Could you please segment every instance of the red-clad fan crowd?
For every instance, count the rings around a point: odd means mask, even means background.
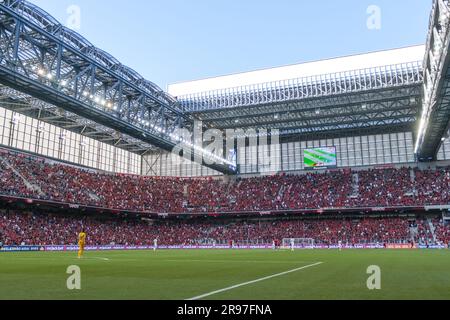
[[[165,213],[214,212],[240,212],[315,209],[332,208],[391,207],[434,205],[448,205],[450,201],[450,168],[424,170],[405,168],[389,168],[358,171],[340,170],[321,173],[314,172],[297,175],[282,174],[268,177],[247,178],[228,181],[210,178],[204,179],[156,178],[103,173],[51,161],[20,153],[0,149],[0,195],[29,198],[127,211]]]
[[[430,234],[428,221],[419,219],[415,221],[398,218],[370,218],[354,220],[350,219],[335,219],[256,221],[235,221],[231,222],[217,221],[190,222],[176,221],[167,221],[150,223],[142,220],[104,219],[89,217],[80,217],[10,212],[0,212],[0,232],[3,245],[65,245],[76,244],[78,232],[83,229],[88,235],[88,245],[145,245],[152,246],[156,238],[161,245],[193,245],[217,243],[227,244],[231,241],[238,243],[248,243],[271,244],[273,240],[280,242],[285,238],[313,238],[316,244],[335,245],[341,242],[345,244],[392,243],[408,243],[413,240],[418,243],[430,244],[438,242],[447,243],[450,239],[450,227],[437,220],[432,221],[437,239],[433,240]],[[411,230],[414,226],[421,230],[414,235]]]
[[[450,244],[450,224],[445,224],[445,222],[441,220],[437,219],[430,219],[421,223],[417,225],[417,232],[416,239],[422,243],[435,243]]]
[[[436,219],[433,223],[433,227],[435,228],[434,233],[436,236],[436,240],[439,242],[446,244],[450,244],[450,225],[446,224],[442,221]]]

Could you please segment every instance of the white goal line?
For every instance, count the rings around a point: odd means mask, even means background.
[[[198,296],[188,299],[186,300],[198,300],[217,294],[235,289],[241,287],[256,283],[285,275],[316,266],[317,266],[324,263],[322,262],[319,262],[312,264],[294,269],[285,272],[279,273],[265,277],[250,281],[239,284],[222,289],[211,292]]]

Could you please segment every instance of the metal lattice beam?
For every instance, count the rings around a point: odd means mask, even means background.
[[[123,65],[109,54],[95,47],[77,33],[63,26],[41,9],[24,0],[5,0],[0,3],[0,83],[28,95],[104,126],[165,150],[170,151],[180,142],[173,132],[183,127],[193,132],[194,118],[189,114],[185,113],[178,101],[128,67]],[[209,165],[203,164],[223,173],[234,173],[225,162]]]
[[[426,57],[424,63],[425,70],[423,107],[415,149],[417,156],[420,161],[429,161],[436,160],[438,152],[446,135],[449,130],[450,110],[450,5],[449,1],[439,0],[434,0],[430,21],[430,25],[427,43]]]
[[[344,72],[302,78],[280,82],[234,88],[210,92],[206,92],[184,96],[178,98],[185,109],[191,112],[204,112],[210,110],[237,109],[249,108],[253,106],[270,105],[293,102],[315,98],[322,98],[354,93],[363,93],[368,91],[422,84],[423,78],[422,63],[414,60],[414,62],[388,66]]]
[[[279,129],[283,136],[295,134],[304,135],[312,133],[324,132],[351,131],[361,128],[391,125],[396,126],[411,125],[416,122],[420,107],[421,99],[421,88],[418,83],[406,86],[367,91],[359,93],[343,94],[329,97],[315,98],[261,105],[257,106],[216,110],[207,110],[203,112],[196,112],[195,116],[201,119],[204,123],[216,128],[256,128]]]
[[[123,149],[131,152],[140,154],[149,150],[157,150],[151,145],[138,140],[111,129],[98,124],[93,121],[83,118],[59,108],[19,92],[13,89],[6,87],[0,85],[0,106],[15,112],[34,118],[38,120],[91,138],[95,135],[96,140],[109,144],[113,141],[117,140],[118,135],[129,144],[120,146]]]

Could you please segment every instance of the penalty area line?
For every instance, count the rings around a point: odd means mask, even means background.
[[[279,273],[265,277],[250,281],[239,284],[222,289],[211,292],[198,296],[188,299],[185,300],[190,301],[198,300],[214,295],[241,287],[249,285],[267,280],[278,277],[282,276],[299,271],[309,268],[317,266],[323,264],[323,262],[319,262],[312,264],[291,270]]]

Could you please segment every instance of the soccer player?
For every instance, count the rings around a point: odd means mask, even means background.
[[[291,251],[294,251],[295,249],[295,240],[293,239],[290,240],[291,247]]]
[[[339,251],[342,251],[342,241],[338,241],[338,245]]]
[[[83,256],[85,247],[86,239],[86,234],[83,229],[83,231],[80,232],[78,238],[79,251],[78,252],[78,259],[81,259]]]
[[[154,246],[153,250],[156,251],[158,246],[158,240],[156,237],[154,240]]]

